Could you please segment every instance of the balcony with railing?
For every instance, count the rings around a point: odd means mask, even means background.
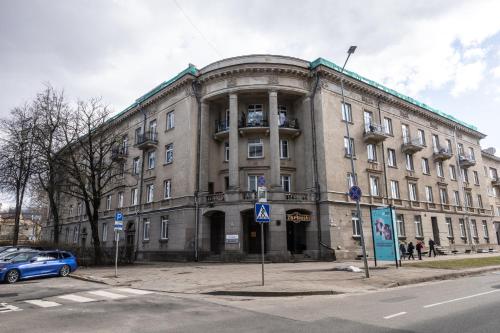
[[[298,120],[295,118],[290,118],[284,117],[286,118],[280,118],[279,123],[279,131],[280,135],[284,135],[287,134],[292,136],[296,136],[300,135],[301,132],[299,128]]]
[[[452,157],[452,153],[449,148],[448,148],[437,146],[438,147],[434,147],[433,156],[433,157],[435,161],[444,161],[449,159]]]
[[[243,119],[239,120],[238,124],[238,128],[241,135],[252,133],[258,133],[263,132],[267,134],[269,133],[269,123],[267,119],[259,118],[255,118],[257,119]]]
[[[475,165],[476,164],[475,157],[469,154],[460,154],[459,157],[459,162],[461,167],[468,168]]]
[[[403,143],[401,148],[403,153],[409,154],[413,154],[420,151],[425,147],[419,138],[415,138],[403,137]]]
[[[376,144],[382,142],[388,138],[389,136],[390,135],[386,133],[386,130],[384,126],[379,124],[370,124],[365,127],[365,129],[363,137],[365,143],[371,143]]]
[[[215,129],[214,138],[218,140],[224,139],[224,138],[228,137],[229,133],[229,127],[230,125],[228,120],[216,120],[215,125]]]
[[[135,146],[140,149],[148,149],[154,147],[158,144],[158,135],[156,131],[146,131],[145,133],[137,134],[135,142]]]
[[[128,155],[128,146],[127,146],[119,145],[121,146],[114,147],[112,148],[111,155],[112,160],[117,161],[121,161],[126,160],[126,159]]]

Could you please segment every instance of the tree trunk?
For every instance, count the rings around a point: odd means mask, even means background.
[[[59,220],[58,207],[56,202],[55,201],[54,197],[55,193],[49,193],[48,192],[49,196],[50,209],[54,224],[54,235],[53,240],[55,244],[59,244]]]
[[[22,206],[21,201],[22,203],[22,199],[20,199],[20,189],[18,188],[16,192],[16,204],[15,209],[14,224],[14,228],[12,238],[12,243],[13,247],[18,245],[19,231],[20,218]]]
[[[100,243],[98,228],[98,220],[99,220],[97,211],[96,213],[95,211],[93,215],[92,213],[92,219],[89,219],[90,221],[92,236],[94,252],[94,265],[98,265],[102,263],[102,253]]]

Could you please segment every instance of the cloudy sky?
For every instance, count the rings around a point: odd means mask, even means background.
[[[0,115],[6,115],[10,109],[31,98],[47,81],[57,88],[63,88],[71,99],[100,96],[118,112],[157,84],[171,77],[192,63],[199,68],[222,58],[255,53],[281,54],[312,60],[320,56],[342,65],[348,45],[357,45],[358,49],[349,64],[348,68],[475,125],[488,136],[483,142],[483,147],[494,146],[500,149],[500,0],[407,1],[400,0],[356,1],[235,1],[184,1],[180,0],[146,1],[84,1],[72,0],[32,1],[0,0]]]

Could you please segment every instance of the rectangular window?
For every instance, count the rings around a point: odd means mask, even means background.
[[[414,171],[413,156],[414,155],[409,154],[405,154],[406,162],[406,169],[409,171]]]
[[[263,104],[250,104],[248,107],[248,117],[247,126],[255,127],[264,126],[263,108]]]
[[[77,243],[78,242],[79,234],[79,230],[78,226],[76,226],[74,227],[73,238],[73,243]]]
[[[461,157],[462,156],[464,155],[464,147],[462,143],[458,143],[458,153]]]
[[[475,160],[475,156],[474,149],[471,147],[469,147],[469,157],[473,160]]]
[[[263,143],[262,139],[258,138],[260,139],[248,139],[248,158],[262,158],[264,155],[264,150]]]
[[[140,159],[141,158],[137,157],[135,159],[134,157],[133,164],[133,174],[135,175],[139,175],[140,169]]]
[[[150,238],[150,222],[149,218],[144,218],[143,221],[143,240],[149,240]]]
[[[410,134],[410,130],[408,125],[404,124],[402,124],[402,125],[403,143],[405,144],[410,142],[411,141]]]
[[[420,215],[416,215],[414,220],[415,226],[415,231],[416,237],[423,237],[423,233],[421,217]]]
[[[459,219],[460,234],[461,238],[466,238],[466,232],[465,223],[464,219],[460,218],[462,219]]]
[[[404,216],[403,214],[397,214],[396,216],[396,220],[398,236],[401,237],[405,237],[406,235],[405,231]]]
[[[165,158],[165,163],[168,164],[169,164],[173,162],[174,154],[174,148],[173,143],[170,143],[166,145],[165,150],[166,151]]]
[[[154,198],[154,184],[148,184],[146,187],[146,203],[150,203],[153,202]]]
[[[452,180],[456,180],[456,169],[454,165],[449,165],[450,179]]]
[[[342,104],[342,119],[343,121],[352,122],[352,114],[351,105],[346,103],[347,104]]]
[[[285,159],[289,158],[288,147],[288,140],[282,139],[280,141],[280,157],[281,159]]]
[[[392,180],[390,181],[391,189],[391,195],[393,199],[400,199],[400,193],[399,186],[399,182],[394,180]]]
[[[446,138],[447,149],[450,154],[453,152],[452,145],[452,144],[451,140],[447,139]]]
[[[447,227],[448,235],[447,237],[451,238],[455,237],[453,235],[453,230],[452,219],[450,217],[446,217],[445,219]]]
[[[287,126],[289,123],[287,116],[287,106],[283,105],[278,105],[278,110],[279,126],[282,127]]]
[[[83,212],[82,209],[82,203],[78,203],[77,206],[77,216],[81,216]]]
[[[438,177],[444,177],[444,173],[443,164],[441,161],[437,161],[439,162],[436,162],[436,168]]]
[[[353,236],[357,237],[361,235],[361,233],[360,222],[356,211],[352,211],[351,214],[352,228],[353,232]]]
[[[489,169],[490,173],[490,178],[494,180],[497,180],[498,178],[497,169],[493,168],[491,168]]]
[[[417,136],[418,134],[418,140],[420,144],[424,146],[426,145],[425,134],[424,130],[418,129]]]
[[[291,176],[287,175],[281,175],[281,186],[283,191],[286,192],[290,192],[291,190]]]
[[[393,149],[388,148],[388,165],[392,167],[397,167],[396,155],[396,151]]]
[[[124,204],[124,200],[123,202],[124,197],[124,193],[122,192],[118,192],[117,199],[117,206],[118,208],[122,208]]]
[[[111,210],[112,195],[108,195],[106,198],[106,210]]]
[[[138,205],[138,190],[137,188],[133,188],[131,191],[131,205],[134,206]]]
[[[478,173],[477,171],[473,171],[474,183],[475,185],[479,185],[479,178]]]
[[[148,152],[148,169],[153,169],[155,166],[156,152],[153,150]]]
[[[484,208],[483,204],[482,197],[479,193],[477,196],[478,206],[482,209]]]
[[[175,126],[175,122],[174,111],[170,111],[172,112],[167,113],[167,127],[166,125],[167,130],[173,129]]]
[[[437,135],[433,134],[432,135],[432,141],[433,151],[435,152],[439,152],[440,148],[439,141],[439,137]]]
[[[355,154],[354,139],[352,138],[344,137],[344,147],[345,155],[348,156],[352,155],[355,156]]]
[[[489,239],[489,233],[488,229],[487,222],[488,221],[484,220],[482,221],[483,233],[485,239]]]
[[[441,204],[448,204],[448,193],[446,189],[447,188],[440,188],[439,191]]]
[[[372,196],[378,196],[380,195],[379,190],[379,178],[375,176],[370,176],[370,192]]]
[[[373,113],[369,111],[364,111],[364,118],[365,132],[371,132],[371,130],[370,130],[373,123]]]
[[[150,140],[151,139],[156,139],[156,134],[157,124],[156,120],[151,120],[149,123]]]
[[[74,211],[73,210],[73,205],[70,205],[69,208],[69,216],[73,216]]]
[[[410,183],[408,184],[409,192],[409,197],[410,201],[418,201],[417,189],[417,185],[414,183]]]
[[[248,178],[248,191],[256,192],[257,191],[258,181],[258,175],[249,175]]]
[[[224,145],[224,161],[228,162],[229,160],[229,152],[230,154],[229,146],[229,142],[225,142]]]
[[[393,134],[393,132],[392,119],[388,118],[384,118],[384,130],[386,134],[394,135]]]
[[[461,168],[462,180],[463,182],[468,183],[469,181],[468,174],[468,170],[463,168]]]
[[[171,197],[171,180],[169,179],[164,181],[164,199],[170,199]]]
[[[140,127],[135,129],[135,142],[138,143],[139,143],[140,139],[142,136],[142,127]]]
[[[466,192],[465,195],[465,201],[466,207],[472,207],[473,205],[472,194],[470,192]]]
[[[348,190],[353,186],[355,185],[354,178],[352,174],[353,173],[347,173],[347,180]]]
[[[453,192],[454,204],[456,206],[460,206],[461,204],[459,191],[455,191]]]
[[[476,221],[475,219],[471,219],[470,221],[472,228],[472,237],[474,238],[478,238],[478,233]]]
[[[433,195],[432,187],[430,186],[425,186],[426,198],[427,202],[432,203],[434,202]]]
[[[377,158],[376,145],[372,144],[368,144],[367,147],[368,156],[368,160],[369,162],[373,162],[377,161]]]
[[[107,241],[107,231],[108,231],[107,227],[107,223],[103,223],[102,226],[102,241],[105,242]]]
[[[423,174],[425,174],[429,175],[430,173],[429,162],[427,158],[422,158],[422,170]]]
[[[168,216],[163,216],[161,222],[161,239],[163,240],[167,240],[168,238],[168,225],[169,223]]]

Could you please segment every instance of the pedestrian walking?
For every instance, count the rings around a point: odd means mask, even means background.
[[[411,241],[408,245],[407,249],[408,259],[409,261],[411,257],[414,261],[415,260],[414,253],[413,255],[414,250],[414,246],[412,242]]]
[[[416,248],[418,255],[419,260],[422,260],[422,251],[423,247],[424,247],[422,242],[420,241],[418,241],[416,245]]]
[[[401,242],[399,246],[400,256],[400,258],[404,259],[406,255],[406,247],[404,243],[405,242]]]
[[[429,256],[430,258],[433,252],[434,256],[435,258],[436,256],[435,243],[431,238],[428,243],[429,245]]]

